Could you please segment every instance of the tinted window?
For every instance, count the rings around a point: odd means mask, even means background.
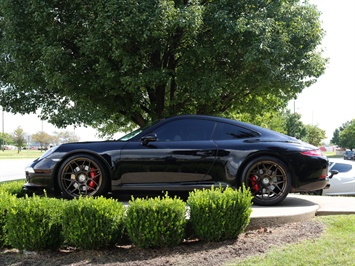
[[[215,122],[209,120],[189,119],[178,119],[180,120],[175,120],[167,123],[163,125],[154,131],[158,137],[158,141],[190,141],[203,140],[207,140],[211,139],[212,132],[215,124]]]
[[[225,140],[238,139],[256,137],[260,135],[258,133],[248,129],[241,127],[229,124],[222,123],[218,123],[216,127],[216,129],[213,136],[213,139],[218,140]]]
[[[335,163],[333,167],[332,166],[331,170],[336,170],[340,172],[347,172],[351,170],[352,169],[352,165],[343,163]]]

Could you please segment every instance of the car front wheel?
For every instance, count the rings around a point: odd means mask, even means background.
[[[276,158],[267,156],[263,156],[255,159],[248,163],[243,173],[242,179],[244,184],[250,189],[253,196],[253,202],[257,205],[261,205],[265,206],[278,204],[285,199],[289,192],[291,187],[291,179],[286,167],[283,162]]]
[[[80,196],[97,196],[106,193],[107,177],[104,165],[96,158],[93,156],[85,154],[79,154],[68,158],[63,163],[60,167],[58,173],[58,184],[64,198],[76,198]]]

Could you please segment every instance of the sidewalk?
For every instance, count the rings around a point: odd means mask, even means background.
[[[282,203],[276,206],[253,206],[252,209],[251,220],[248,228],[252,229],[293,222],[297,222],[312,218],[318,215],[355,214],[355,197],[324,196],[314,196],[294,194],[290,194]]]

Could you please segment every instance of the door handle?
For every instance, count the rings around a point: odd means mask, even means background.
[[[196,152],[196,155],[199,156],[212,156],[214,154],[213,151],[209,150],[210,151],[200,151]]]

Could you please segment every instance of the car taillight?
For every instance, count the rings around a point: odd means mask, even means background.
[[[308,156],[323,156],[323,154],[321,150],[319,149],[314,149],[316,150],[312,150],[301,152],[301,154]]]

